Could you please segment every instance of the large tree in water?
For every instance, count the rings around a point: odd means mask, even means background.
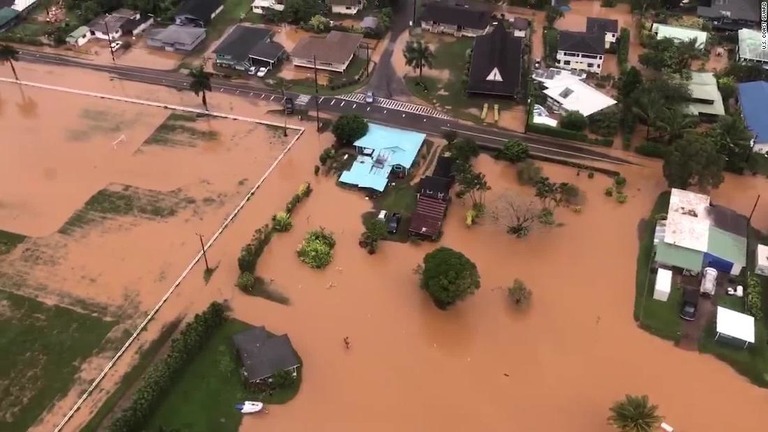
[[[211,80],[211,74],[205,71],[203,65],[201,65],[196,68],[190,70],[188,74],[192,79],[190,83],[190,89],[194,92],[196,96],[202,96],[202,102],[206,111],[209,111],[206,94],[207,91],[212,91]]]

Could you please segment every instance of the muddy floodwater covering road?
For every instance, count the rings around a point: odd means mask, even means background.
[[[702,432],[763,431],[768,423],[768,392],[752,385],[714,357],[681,350],[637,328],[632,319],[638,225],[665,186],[657,162],[642,160],[643,167],[621,167],[628,180],[628,202],[622,206],[602,194],[611,181],[599,175],[592,180],[570,168],[546,164],[544,170],[553,180],[575,182],[587,197],[580,215],[561,208],[555,215],[562,226],[536,230],[526,239],[514,239],[488,220],[468,230],[463,223],[464,205],[457,199],[451,206],[441,244],[462,251],[479,266],[483,286],[476,295],[446,312],[438,311],[421,291],[412,270],[435,245],[386,243],[372,257],[357,246],[361,214],[371,207],[361,194],[337,188],[334,179],[311,176],[319,151],[333,140],[331,136],[304,135],[207,255],[221,265],[206,286],[200,263],[143,336],[150,339],[165,321],[199,310],[213,300],[228,300],[236,318],[288,334],[305,362],[301,392],[288,405],[271,407],[268,415],[245,418],[240,430],[319,431],[537,431],[608,432],[607,407],[626,393],[648,394],[676,430]],[[181,224],[190,208],[169,219],[125,223],[109,238],[94,230],[59,253],[64,261],[82,263],[61,268],[76,276],[87,264],[96,280],[130,279],[144,310],[161,296],[163,284],[153,282],[160,272],[148,257],[161,255],[168,260],[166,287],[196,252],[194,232],[212,233],[229,210],[225,208]],[[14,125],[12,142],[42,135],[29,124],[54,125],[60,131],[38,144],[62,154],[54,164],[57,174],[100,151],[72,146],[63,134],[74,126],[56,118],[58,110],[70,119],[97,100],[74,101],[54,92],[28,92],[39,101],[37,120],[25,119],[15,105],[23,100],[17,87],[3,83],[0,126]],[[315,191],[296,213],[294,230],[275,239],[260,261],[257,272],[292,300],[289,307],[242,295],[233,285],[237,275],[236,256],[253,231],[281,208],[304,180],[311,180]],[[175,181],[135,168],[133,180],[144,189],[197,191],[206,182],[186,172],[205,169],[210,182],[238,191],[238,180],[246,177],[250,186],[269,164],[250,165],[247,147],[236,159],[212,163],[217,151],[206,153],[205,145],[161,163],[182,180]],[[193,94],[107,80],[103,75],[22,64],[18,73],[26,80],[199,107]],[[307,230],[322,226],[336,233],[335,261],[324,271],[314,271],[299,263],[294,252]],[[727,176],[726,184],[712,194],[714,200],[746,213],[766,184],[763,178]],[[476,163],[493,188],[486,199],[491,202],[507,189],[530,195],[532,191],[518,186],[511,166],[482,155]],[[30,235],[46,235],[66,220],[64,208],[46,209],[28,198],[38,223],[27,227],[5,209],[0,229],[25,228]],[[211,95],[212,108],[266,119],[268,108],[221,95]],[[221,152],[235,151],[248,129],[235,123],[212,121],[209,128],[219,135]],[[520,277],[534,292],[531,308],[523,313],[511,309],[503,288]],[[15,197],[42,194],[51,178],[39,167],[37,176],[2,187]],[[84,284],[83,295],[115,303],[123,294],[121,283],[110,283],[100,289],[114,294],[100,294],[93,284]],[[51,430],[77,398],[73,391],[34,430]],[[260,145],[249,150],[267,159],[272,130],[262,127],[250,141]],[[768,228],[768,206],[759,206],[754,219],[758,228]],[[66,430],[78,430],[94,407],[87,405]],[[13,170],[22,153],[3,153],[3,167]],[[103,179],[83,181],[83,188],[95,189],[116,179],[105,175]],[[131,364],[127,360],[104,382],[108,389]],[[140,115],[134,130],[150,134],[153,124]],[[77,208],[77,203],[51,197],[52,207]],[[118,106],[109,109],[136,118],[137,108]],[[106,257],[123,249],[131,252],[120,261]],[[123,162],[110,171],[128,176]],[[226,205],[234,207],[239,192],[233,192]],[[343,337],[350,337],[352,349],[344,350]],[[160,243],[179,241],[175,250]],[[85,201],[94,190],[78,192]],[[162,147],[157,152],[181,150]],[[91,176],[85,167],[79,176]]]

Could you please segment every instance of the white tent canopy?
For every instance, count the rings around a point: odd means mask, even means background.
[[[737,312],[733,310],[718,306],[717,308],[716,327],[717,334],[715,340],[722,336],[727,339],[743,341],[745,347],[750,343],[755,343],[755,324],[754,317],[749,315]]]
[[[654,291],[653,296],[654,299],[663,301],[667,301],[670,294],[672,283],[672,271],[664,268],[659,268],[657,272]]]

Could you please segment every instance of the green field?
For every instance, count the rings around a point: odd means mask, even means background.
[[[60,306],[51,306],[30,298],[0,290],[0,431],[26,431],[56,398],[61,396],[72,387],[82,361],[93,355],[116,323]]]
[[[240,375],[238,361],[234,353],[231,336],[253,326],[230,318],[221,328],[216,331],[205,348],[188,367],[155,413],[146,430],[157,431],[162,427],[168,430],[178,430],[186,432],[237,432],[243,415],[235,410],[234,404],[246,400],[256,400],[274,404],[285,403],[294,397],[300,385],[300,378],[292,387],[282,391],[276,391],[269,399],[246,391]]]

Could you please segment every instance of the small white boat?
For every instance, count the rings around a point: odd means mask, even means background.
[[[241,403],[236,404],[235,407],[238,411],[245,414],[255,413],[260,411],[264,408],[264,404],[260,402],[254,401],[246,401]]]

